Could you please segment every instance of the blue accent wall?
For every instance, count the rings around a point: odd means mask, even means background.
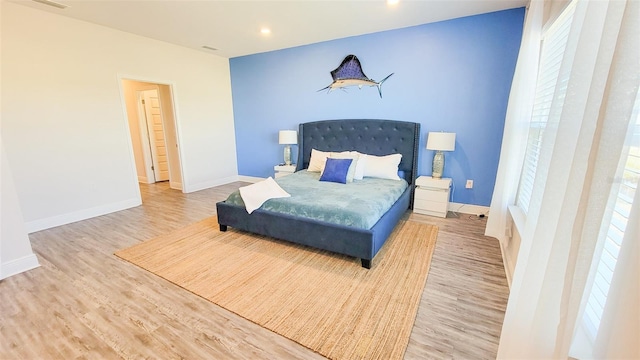
[[[359,118],[389,119],[419,122],[422,126],[419,175],[431,175],[433,152],[425,149],[428,131],[456,132],[456,150],[445,154],[444,177],[453,177],[455,189],[453,202],[486,206],[490,204],[496,176],[508,98],[522,35],[525,8],[519,8],[406,28],[347,38],[230,59],[232,90],[239,175],[260,177],[273,176],[273,166],[283,161],[283,145],[278,145],[278,131],[286,129],[297,130],[298,123],[328,119]],[[366,76],[377,81],[394,73],[382,86],[382,100],[375,87],[349,88],[345,91],[317,92],[332,82],[331,73],[349,53],[358,56]],[[466,179],[474,179],[474,189],[465,189]],[[297,146],[293,146],[293,158],[296,159]]]

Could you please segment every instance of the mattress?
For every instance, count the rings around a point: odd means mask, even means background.
[[[303,170],[291,175],[279,178],[275,181],[292,197],[284,198],[270,199],[261,206],[261,210],[303,217],[335,224],[367,229],[371,229],[399,198],[408,186],[407,181],[372,178],[366,178],[345,184],[319,181],[320,173]],[[226,203],[245,206],[240,194],[237,190],[229,196]]]

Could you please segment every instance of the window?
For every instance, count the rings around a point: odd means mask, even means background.
[[[618,186],[613,186],[610,196],[609,205],[601,229],[599,243],[603,244],[602,252],[596,254],[595,259],[598,263],[592,287],[588,298],[583,317],[583,324],[588,337],[592,342],[597,334],[615,267],[619,251],[624,235],[632,204],[640,179],[640,92],[636,96],[632,118],[632,127],[627,144],[628,149],[621,161],[616,179],[619,179]]]
[[[516,199],[516,204],[526,215],[528,212],[536,175],[538,168],[538,161],[541,153],[543,136],[550,118],[559,118],[561,111],[561,107],[551,112],[553,100],[563,101],[566,91],[570,71],[560,72],[575,8],[575,4],[571,3],[545,32],[543,36],[532,117],[529,126],[529,130],[524,162]]]

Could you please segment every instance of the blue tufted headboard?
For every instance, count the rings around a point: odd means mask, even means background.
[[[413,187],[417,172],[419,148],[420,124],[409,122],[390,120],[358,119],[347,119],[343,120],[326,120],[299,124],[298,142],[299,146],[297,171],[308,167],[312,148],[322,151],[358,151],[363,153],[381,156],[396,153],[402,154],[402,159],[398,169],[404,171],[406,181]]]

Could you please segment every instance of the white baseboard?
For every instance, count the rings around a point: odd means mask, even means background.
[[[459,213],[469,214],[476,215],[483,214],[487,217],[489,213],[490,207],[484,206],[475,205],[450,202],[448,207],[448,211]]]
[[[210,181],[202,182],[191,185],[189,184],[183,184],[183,192],[188,193],[206,189],[213,187],[222,185],[237,181],[239,181],[237,175],[233,175],[235,176],[231,176]]]
[[[266,178],[247,176],[239,175],[235,175],[237,176],[232,176],[215,180],[216,181],[204,182],[193,185],[185,186],[181,185],[184,193],[188,193],[206,189],[238,181],[254,183],[267,179]]]
[[[170,181],[170,188],[173,189],[178,190],[182,190],[182,183],[174,181]]]
[[[37,258],[35,254],[31,254],[21,258],[9,261],[1,264],[0,269],[0,280],[39,267],[40,265]]]
[[[503,261],[503,264],[509,288],[510,290],[511,288],[513,273],[513,267],[511,259],[506,250],[504,247],[502,242],[499,242],[502,257]]]
[[[256,177],[239,175],[237,181],[240,181],[254,183],[265,180],[267,178]]]
[[[107,204],[74,212],[32,221],[26,223],[27,232],[31,233],[59,226],[87,219],[138,206],[142,204],[141,197],[130,199],[115,203]]]
[[[514,205],[509,205],[508,210],[507,227],[505,230],[505,236],[507,239],[505,243],[500,242],[500,244],[505,272],[509,286],[510,288],[511,285],[516,266],[518,253],[521,245],[521,234],[524,230],[526,225],[526,217],[520,208]]]

